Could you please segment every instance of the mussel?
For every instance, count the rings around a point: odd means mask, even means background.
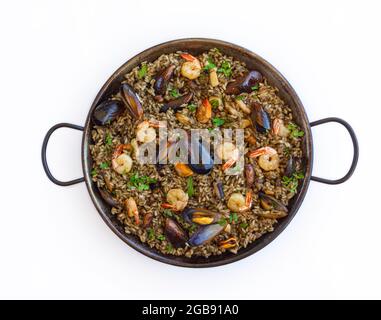
[[[223,188],[223,185],[221,181],[218,181],[214,183],[214,191],[218,199],[222,200],[226,197],[225,196]]]
[[[195,223],[201,225],[208,225],[214,223],[215,223],[219,220],[221,215],[218,213],[210,211],[205,209],[199,208],[187,208],[183,211],[182,215],[185,221],[189,222],[190,223]]]
[[[290,156],[287,162],[284,174],[285,176],[290,177],[298,170],[301,163],[301,159],[297,157],[290,155]]]
[[[99,191],[101,196],[105,201],[106,203],[112,207],[117,207],[121,205],[114,199],[110,193],[101,188],[99,188]]]
[[[148,213],[144,215],[143,222],[143,227],[146,228],[147,228],[152,224],[153,216],[151,213]]]
[[[141,102],[140,102],[138,97],[130,85],[126,83],[121,84],[120,93],[122,99],[131,115],[136,119],[140,119],[143,115],[143,108]]]
[[[92,118],[95,124],[104,126],[102,125],[108,124],[122,114],[125,109],[124,104],[117,100],[109,100],[103,102],[96,106],[93,113]]]
[[[237,78],[231,82],[229,82],[226,88],[225,93],[229,95],[233,94],[237,95],[243,92],[249,93],[253,91],[253,87],[257,86],[260,81],[261,83],[262,79],[262,74],[255,70],[253,70],[242,76]]]
[[[266,111],[264,109],[262,105],[256,102],[252,102],[252,111],[251,116],[252,120],[255,125],[257,131],[261,133],[264,133],[271,129],[271,122],[270,117]]]
[[[168,83],[172,76],[175,69],[175,65],[170,65],[159,73],[156,77],[154,86],[153,87],[157,95],[165,95]]]
[[[186,232],[183,230],[179,224],[170,218],[167,218],[165,224],[165,228],[164,232],[166,237],[171,244],[176,248],[184,247],[188,237],[187,236]]]
[[[288,210],[286,206],[278,200],[273,197],[266,194],[262,192],[259,192],[258,197],[259,195],[260,203],[263,209],[267,210],[271,210],[280,211],[286,213],[288,212]]]
[[[178,98],[172,100],[165,104],[161,107],[160,112],[166,112],[168,109],[179,110],[189,103],[193,97],[193,93],[190,92]]]
[[[254,168],[252,164],[247,164],[245,165],[244,174],[245,172],[246,185],[249,189],[250,188],[253,186],[254,182],[255,173]]]
[[[188,165],[190,169],[194,172],[198,174],[209,174],[212,169],[214,165],[213,159],[209,151],[208,151],[200,140],[195,141],[195,139],[191,139],[190,135],[187,136],[189,137],[188,144]],[[197,152],[198,148],[198,159],[194,159]]]
[[[189,246],[199,246],[204,244],[210,241],[214,238],[224,230],[225,226],[221,226],[221,225],[217,223],[218,224],[212,224],[201,227],[192,235],[188,242]]]

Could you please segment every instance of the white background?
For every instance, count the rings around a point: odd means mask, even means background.
[[[381,25],[379,1],[202,1],[74,1],[2,1],[0,13],[1,171],[0,270],[0,298],[135,298],[187,299],[322,298],[381,298],[381,269],[380,142],[380,94],[381,54],[380,37]],[[41,166],[40,149],[44,134],[54,124],[65,121],[81,125],[98,90],[115,69],[132,56],[153,45],[169,40],[183,37],[209,37],[229,41],[250,49],[267,59],[282,72],[294,87],[304,104],[311,121],[330,116],[339,116],[351,123],[357,133],[361,150],[359,165],[352,179],[343,185],[329,186],[312,182],[302,207],[288,228],[272,243],[259,253],[231,265],[203,270],[177,268],[154,261],[138,253],[126,245],[111,232],[98,215],[83,184],[65,188],[54,185],[46,177]],[[346,173],[352,156],[350,138],[342,127],[334,124],[313,128],[315,148],[314,174],[334,179]],[[63,180],[81,176],[80,153],[81,133],[63,128],[52,137],[47,156],[52,170],[57,177]]]

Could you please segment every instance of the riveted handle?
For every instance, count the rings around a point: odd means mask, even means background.
[[[311,180],[323,183],[332,185],[336,184],[340,184],[348,180],[352,175],[357,165],[359,156],[359,148],[357,139],[354,131],[352,127],[347,122],[342,119],[334,117],[330,117],[316,121],[310,123],[311,128],[312,127],[331,122],[335,122],[340,124],[344,126],[347,130],[352,140],[354,152],[353,155],[352,163],[348,172],[343,177],[339,179],[333,180],[312,176]]]
[[[68,186],[76,184],[84,181],[84,177],[79,178],[69,181],[61,181],[55,178],[50,171],[47,161],[46,152],[49,139],[53,132],[58,129],[64,127],[82,131],[85,129],[81,126],[80,126],[68,123],[59,123],[54,126],[47,132],[43,141],[41,156],[42,158],[42,164],[46,174],[51,181],[56,184],[62,186]]]

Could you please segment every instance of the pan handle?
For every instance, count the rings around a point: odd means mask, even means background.
[[[42,164],[46,174],[51,181],[56,184],[62,186],[68,186],[76,184],[84,181],[84,177],[83,177],[69,181],[62,181],[58,180],[52,175],[48,166],[46,154],[47,147],[50,137],[54,131],[60,128],[64,127],[82,131],[85,129],[81,126],[76,125],[68,123],[59,123],[50,128],[48,132],[47,132],[43,141],[41,156],[42,158]]]
[[[311,180],[323,183],[332,185],[336,184],[340,184],[348,180],[352,175],[357,165],[359,154],[359,148],[357,139],[354,131],[352,127],[345,121],[339,118],[333,117],[323,119],[319,120],[309,123],[311,127],[331,122],[335,122],[341,124],[346,128],[349,133],[352,140],[354,152],[353,155],[352,163],[349,170],[346,175],[339,179],[333,180],[312,176]]]

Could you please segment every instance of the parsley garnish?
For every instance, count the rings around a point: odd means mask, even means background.
[[[219,105],[219,101],[216,99],[212,99],[210,102],[213,108],[217,108]]]
[[[180,95],[177,89],[175,88],[169,91],[169,92],[172,97],[176,98],[180,96]]]
[[[296,137],[300,137],[304,136],[304,131],[298,129],[300,128],[295,124],[291,122],[290,122],[287,127],[290,131],[291,132],[291,136]]]
[[[216,127],[222,126],[225,122],[225,120],[220,118],[216,118],[218,117],[212,119],[213,126],[214,125]]]
[[[240,101],[238,100],[242,100],[246,97],[244,95],[240,95],[236,97],[236,100]]]
[[[293,173],[291,177],[283,176],[282,180],[282,184],[289,189],[292,193],[296,193],[297,188],[300,180],[304,178],[304,174],[301,172],[297,173]]]
[[[227,221],[225,217],[222,217],[218,222],[219,225],[221,226],[225,226],[227,223]]]
[[[105,138],[105,141],[106,145],[112,145],[112,141],[113,139],[111,135],[111,134],[108,133]]]
[[[163,241],[166,239],[164,235],[158,235],[157,238],[158,240]]]
[[[258,84],[256,85],[251,87],[252,92],[253,91],[257,91],[259,89],[259,85]]]
[[[231,213],[229,217],[229,222],[232,223],[233,221],[236,222],[238,221],[238,217],[237,213]]]
[[[147,229],[148,235],[149,240],[153,240],[155,237],[155,233],[153,229],[151,228],[149,228]]]
[[[189,178],[188,176],[187,183],[187,193],[189,197],[192,197],[194,195],[194,191],[193,178],[191,175]]]
[[[163,216],[164,215],[168,217],[172,217],[173,215],[173,214],[169,209],[165,209],[163,212]]]
[[[147,66],[146,64],[142,64],[142,65],[138,72],[138,78],[141,79],[146,76],[147,72]]]
[[[148,190],[150,189],[149,184],[154,183],[158,182],[157,181],[156,179],[148,177],[149,176],[139,176],[139,174],[137,172],[130,177],[130,182],[129,180],[128,187],[131,189],[136,189],[139,191]]]
[[[171,244],[168,244],[166,247],[166,251],[171,253],[173,250],[173,248]]]
[[[94,168],[91,172],[92,177],[94,177],[98,174],[96,169]]]
[[[246,229],[248,227],[248,223],[244,222],[243,221],[240,225],[240,226],[242,229]]]
[[[209,58],[207,60],[207,64],[205,65],[203,69],[204,71],[208,71],[212,69],[216,68],[216,66],[212,60],[213,59]]]
[[[189,228],[189,230],[191,233],[194,232],[197,227],[195,224],[192,224]]]
[[[103,162],[98,166],[102,169],[104,169],[109,168],[109,164],[107,162]]]
[[[232,73],[231,67],[229,62],[225,61],[223,62],[222,62],[221,66],[222,67],[217,70],[217,71],[221,73],[225,73],[223,74],[227,77],[230,77]]]
[[[190,104],[189,103],[188,108],[191,112],[195,112],[197,107],[195,104]]]

